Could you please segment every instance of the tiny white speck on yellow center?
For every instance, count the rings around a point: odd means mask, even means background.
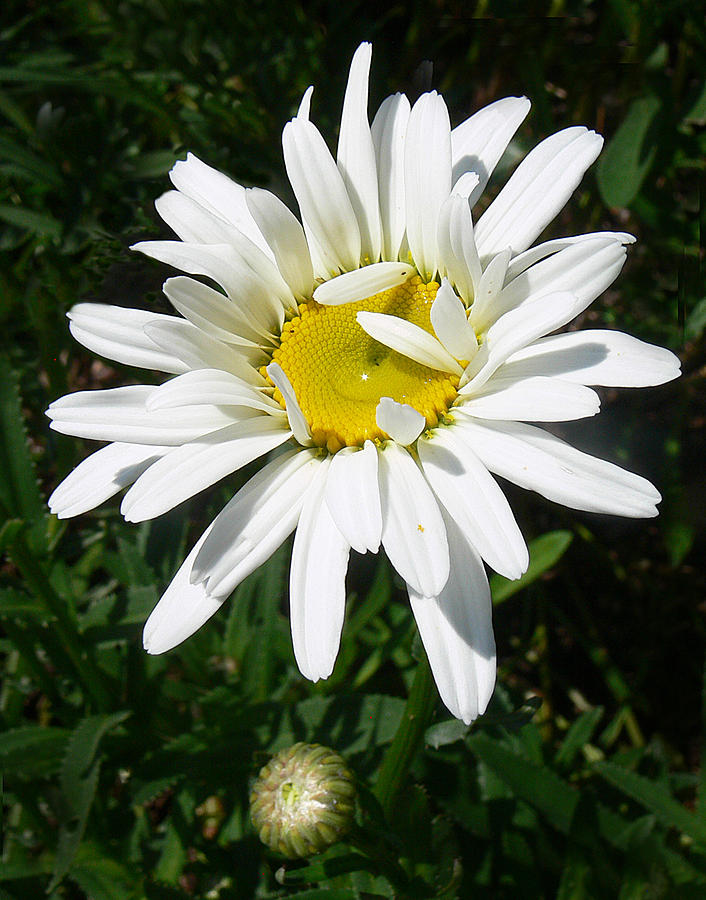
[[[368,311],[397,316],[433,333],[429,312],[439,287],[436,282],[424,283],[418,275],[403,284],[365,299],[337,306],[324,306],[313,300],[302,303],[298,308],[298,315],[285,323],[280,339],[280,346],[272,353],[272,361],[278,363],[287,375],[310,429],[314,443],[334,453],[345,446],[362,446],[366,440],[385,439],[385,435],[376,424],[376,407],[383,396],[412,407],[424,416],[428,428],[437,425],[457,396],[458,378],[448,373],[425,366],[382,344],[367,334],[356,321],[357,312]],[[280,392],[275,390],[274,398],[284,406]]]

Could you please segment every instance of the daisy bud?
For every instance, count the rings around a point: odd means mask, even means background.
[[[250,794],[250,809],[252,822],[262,842],[271,849],[290,858],[304,857],[320,853],[341,839],[349,829],[353,821],[356,791],[353,776],[340,755],[331,749],[318,744],[307,744],[301,742],[279,752],[261,770]]]

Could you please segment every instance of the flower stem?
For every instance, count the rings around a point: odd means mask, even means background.
[[[425,731],[429,724],[436,702],[436,691],[426,654],[422,651],[422,657],[419,662],[402,718],[392,742],[383,760],[374,791],[388,820],[393,810],[397,796],[404,783],[413,761],[423,742]]]

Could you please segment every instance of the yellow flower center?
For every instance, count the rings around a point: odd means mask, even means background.
[[[450,374],[427,367],[387,347],[368,335],[355,320],[359,310],[384,313],[404,319],[432,333],[430,310],[439,286],[435,281],[425,284],[418,275],[401,285],[360,301],[336,306],[323,306],[312,300],[300,304],[297,316],[285,323],[278,348],[273,352],[272,360],[280,365],[288,377],[316,444],[334,453],[345,446],[360,446],[368,439],[383,439],[387,437],[376,424],[376,409],[381,397],[387,397],[411,406],[424,416],[428,427],[435,426],[457,396],[458,379]],[[278,390],[274,397],[284,408],[284,402]]]

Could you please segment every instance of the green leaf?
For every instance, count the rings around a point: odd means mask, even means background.
[[[29,521],[39,520],[45,515],[45,508],[29,452],[18,380],[7,359],[0,355],[0,498],[9,515]]]
[[[652,94],[635,99],[631,104],[625,119],[607,145],[600,160],[597,172],[598,185],[602,198],[607,205],[614,207],[627,207],[635,198],[654,161],[656,150],[656,144],[652,137],[653,126],[661,108],[661,100]]]
[[[661,823],[667,827],[676,829],[692,838],[696,843],[706,846],[706,825],[679,803],[673,799],[664,786],[614,763],[606,761],[595,763],[593,768],[604,778],[624,793],[653,813]]]
[[[699,776],[699,784],[696,793],[696,813],[701,821],[706,825],[706,664],[704,664],[704,669],[701,684],[701,762]]]
[[[91,900],[130,900],[135,897],[140,887],[141,879],[135,869],[130,869],[108,856],[103,848],[87,843],[81,847],[74,863],[69,870],[68,877],[77,884]]]
[[[109,715],[98,715],[85,718],[74,731],[69,742],[60,772],[60,786],[66,807],[65,821],[61,825],[52,881],[48,890],[53,890],[68,871],[76,854],[84,833],[98,783],[100,760],[96,757],[101,740],[108,731],[124,721],[131,713],[126,710]]]
[[[357,891],[347,888],[335,888],[323,887],[303,891],[287,895],[298,900],[361,900],[361,894]],[[371,894],[367,892],[364,897],[372,899],[386,895]]]
[[[34,860],[15,862],[7,862],[5,859],[0,867],[0,881],[7,881],[24,879],[47,875],[51,872],[51,860],[48,854],[43,854],[40,859]]]
[[[139,785],[133,785],[134,793],[132,800],[133,804],[137,806],[145,805],[161,794],[172,788],[184,778],[186,774],[182,773],[180,774],[175,774]]]
[[[26,177],[51,187],[61,187],[62,179],[55,168],[48,162],[30,151],[26,146],[15,142],[4,136],[0,136],[0,159],[11,163],[14,171],[19,171]]]
[[[577,754],[590,740],[602,717],[604,711],[602,707],[598,707],[581,714],[572,724],[555,757],[555,764],[562,769],[570,767]]]
[[[539,578],[545,572],[555,566],[566,551],[573,540],[573,534],[563,529],[543,534],[529,543],[530,561],[527,571],[518,580],[510,580],[499,575],[495,574],[490,578],[491,591],[494,605],[498,605]]]
[[[702,85],[699,93],[689,111],[685,116],[683,121],[688,124],[693,124],[701,126],[706,125],[706,80]]]
[[[6,774],[12,773],[25,778],[35,778],[50,775],[59,770],[66,751],[70,733],[68,729],[48,727],[37,725],[28,725],[0,733],[0,769]]]
[[[178,153],[172,150],[158,150],[141,154],[133,159],[128,160],[124,165],[125,173],[134,178],[159,178],[167,174],[178,159],[185,156],[184,152]]]
[[[10,589],[0,589],[0,619],[12,619],[39,618],[46,619],[46,610],[31,597],[21,592]]]
[[[188,859],[188,849],[193,838],[195,803],[191,791],[187,788],[180,791],[173,800],[169,817],[166,823],[165,835],[162,845],[160,856],[155,865],[153,873],[155,880],[169,884],[178,884],[179,878]]]
[[[706,297],[700,299],[689,313],[686,319],[684,331],[686,340],[697,340],[701,335],[706,327]]]
[[[425,744],[436,749],[464,738],[468,734],[470,727],[458,719],[450,719],[431,726],[425,733]]]
[[[5,204],[0,204],[0,219],[12,225],[30,232],[54,238],[60,237],[62,230],[61,222],[47,213],[42,213],[22,207]]]
[[[405,701],[400,698],[372,694],[368,695],[342,695],[327,697],[317,696],[309,698],[295,705],[292,724],[287,724],[277,737],[276,745],[270,749],[278,749],[299,740],[315,741],[338,748],[342,752],[350,754],[364,751],[390,742],[394,736],[405,707]]]
[[[506,784],[511,788],[515,797],[527,803],[539,812],[551,825],[564,834],[568,833],[574,812],[580,795],[550,769],[529,761],[511,750],[499,741],[481,733],[469,736],[467,743],[473,753],[493,771]]]
[[[555,900],[584,900],[592,896],[587,892],[587,888],[591,873],[591,863],[585,856],[575,853],[567,855],[563,868],[559,888]]]
[[[502,688],[498,686],[489,708],[476,724],[476,728],[486,728],[490,726],[502,726],[507,732],[518,732],[530,723],[542,705],[542,699],[537,696],[527,697],[519,708],[514,709],[508,704],[501,703]]]
[[[360,853],[342,853],[335,847],[329,854],[325,854],[314,862],[306,865],[287,868],[288,864],[280,867],[275,874],[276,881],[283,885],[314,883],[352,872],[370,869],[370,861]]]

